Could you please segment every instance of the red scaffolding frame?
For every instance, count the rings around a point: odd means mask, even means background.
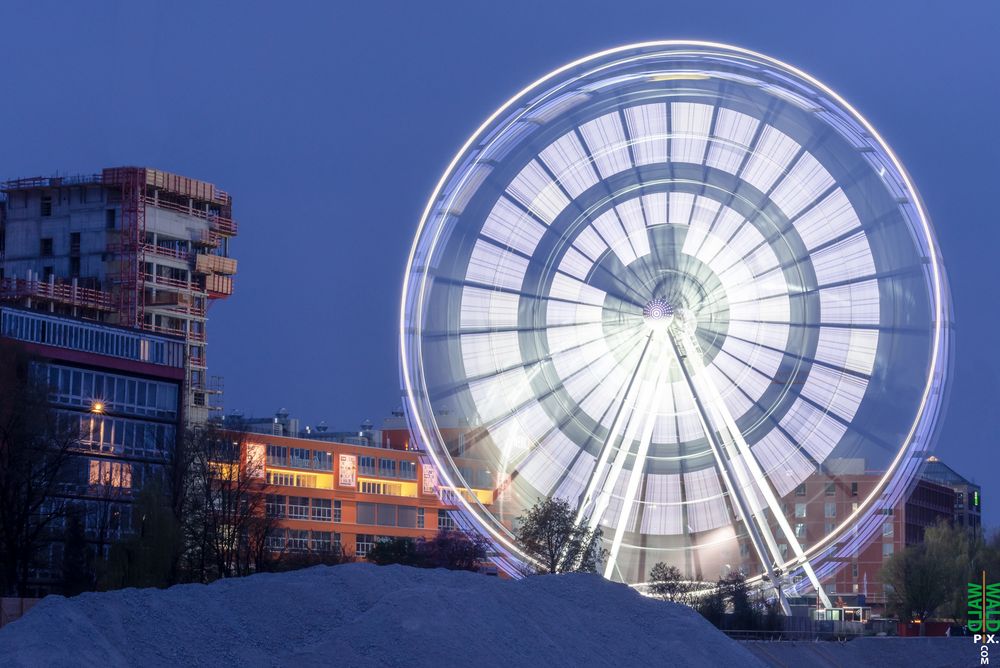
[[[119,316],[123,325],[140,328],[144,327],[144,293],[142,279],[144,267],[146,184],[146,169],[137,167],[104,169],[103,180],[106,185],[118,185],[121,189],[121,223],[119,251],[120,253],[118,285],[119,289],[118,301]]]

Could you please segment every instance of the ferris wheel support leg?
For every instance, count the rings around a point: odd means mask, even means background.
[[[627,484],[604,574],[609,580],[613,574],[628,522],[642,478],[646,460],[657,419],[656,409],[660,404],[667,377],[668,366],[665,361],[661,345],[655,367],[657,370],[651,391],[646,393],[643,413],[647,417],[640,436],[639,446]]]
[[[712,427],[708,410],[697,388],[692,371],[684,361],[685,356],[690,359],[690,355],[682,355],[680,347],[672,334],[669,338],[670,349],[692,395],[702,427],[714,455],[718,470],[744,524],[763,568],[766,577],[775,590],[783,614],[790,617],[791,611],[776,566],[777,560],[770,552],[761,531],[769,531],[763,522],[758,522],[752,512],[742,487],[734,481],[735,476],[729,465],[729,459],[725,451],[725,447]],[[770,543],[774,544],[772,536]]]
[[[783,535],[795,554],[797,563],[803,568],[824,607],[831,608],[831,603],[785,516],[778,499],[752,451],[728,410],[720,393],[704,370],[699,346],[690,333],[675,329],[672,333],[679,341],[686,354],[686,360],[694,369],[690,383],[698,405],[704,406],[703,399],[707,399],[711,406],[719,434],[727,432],[746,470],[736,470],[741,491],[751,486],[757,490],[770,511]],[[766,520],[758,516],[758,523],[776,564],[784,561]],[[695,386],[700,386],[700,392]]]

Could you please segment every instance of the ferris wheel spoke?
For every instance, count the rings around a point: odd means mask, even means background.
[[[691,373],[686,375],[697,403],[710,408],[705,426],[716,433],[727,435],[729,440],[723,442],[723,446],[734,445],[735,453],[731,453],[728,461],[733,461],[733,454],[739,457],[742,466],[735,467],[736,480],[730,479],[731,484],[736,484],[737,488],[729,490],[738,497],[746,526],[752,530],[754,523],[767,546],[774,566],[764,563],[765,569],[775,567],[785,561],[777,545],[766,518],[759,511],[755,512],[743,490],[751,490],[755,495],[759,495],[795,553],[795,563],[803,568],[825,606],[831,608],[829,600],[786,518],[771,484],[741,432],[702,362],[700,350],[692,336],[679,328],[674,328],[671,332],[675,341],[684,352],[684,359],[691,367]]]
[[[586,519],[595,527],[601,515],[593,511],[592,504],[594,504],[598,485],[603,482],[602,476],[621,433],[630,422],[629,406],[635,406],[641,385],[641,377],[645,370],[651,346],[652,331],[647,335],[640,355],[620,394],[621,399],[617,404],[616,415],[598,454],[596,463],[592,471],[584,494],[581,498],[575,523],[580,524]]]

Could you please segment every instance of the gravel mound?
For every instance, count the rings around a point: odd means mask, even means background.
[[[621,665],[757,667],[765,665],[742,645],[727,638],[688,607],[643,598],[629,588],[592,575],[543,576],[512,582],[471,573],[364,564],[352,564],[215,582],[210,585],[183,585],[164,590],[147,589],[85,594],[72,598],[48,597],[23,618],[0,630],[0,666],[229,666],[298,666],[313,665],[439,667],[446,666],[602,666]]]

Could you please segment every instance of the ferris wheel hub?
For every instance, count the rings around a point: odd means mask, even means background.
[[[647,302],[643,309],[643,316],[647,327],[654,329],[664,329],[668,328],[673,319],[675,311],[673,306],[665,299],[657,297]]]

